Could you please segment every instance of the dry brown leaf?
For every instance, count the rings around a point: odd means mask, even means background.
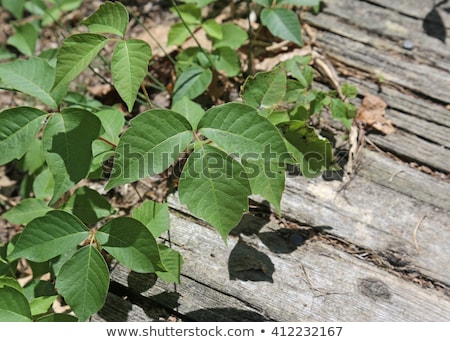
[[[361,123],[367,126],[369,126],[385,134],[393,134],[396,130],[393,126],[391,121],[385,117],[385,114],[387,106],[386,102],[379,97],[371,94],[366,94],[364,98],[361,106],[358,110],[356,118],[357,122]]]

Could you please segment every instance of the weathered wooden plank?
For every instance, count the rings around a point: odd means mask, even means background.
[[[363,95],[368,92],[373,94],[377,94],[383,98],[388,104],[389,108],[405,113],[409,114],[412,116],[446,127],[450,127],[450,111],[444,107],[446,106],[436,104],[428,100],[409,94],[404,93],[389,85],[381,83],[381,85],[376,84],[371,80],[364,79],[353,77],[348,77],[346,81],[356,85],[361,95]]]
[[[323,13],[318,16],[307,15],[305,19],[308,23],[321,29],[317,37],[320,46],[324,47],[326,54],[346,65],[365,71],[377,77],[381,77],[390,82],[395,83],[403,87],[445,103],[450,103],[449,66],[449,53],[441,46],[436,48],[436,53],[442,50],[441,54],[431,59],[427,53],[420,58],[419,50],[412,55],[410,51],[403,50],[399,44],[395,44],[384,38],[376,38],[385,32],[367,31],[372,28],[361,29],[356,26],[353,18],[359,18],[358,7],[352,2],[348,4],[350,9],[346,12],[340,7],[341,1],[331,1],[330,6],[335,5],[335,10],[347,13],[347,19],[337,17],[331,13]],[[435,39],[426,36],[420,41],[425,41],[424,46],[436,44]],[[371,15],[371,11],[361,10],[366,19],[361,22],[375,22],[371,18],[367,19],[367,15]],[[345,20],[353,20],[349,24]]]
[[[395,83],[405,88],[445,103],[450,103],[450,86],[448,81],[449,77],[449,73],[434,68],[430,66],[407,61],[400,55],[394,55],[365,44],[351,40],[334,33],[328,32],[322,32],[317,38],[321,45],[326,47],[326,54],[342,63],[357,69],[363,70],[377,77],[382,77],[384,80]]]
[[[450,299],[434,290],[422,288],[334,248],[319,241],[309,241],[299,246],[292,245],[290,232],[282,231],[271,223],[254,217],[243,221],[235,235],[229,237],[226,246],[217,233],[203,226],[180,217],[172,216],[171,242],[185,257],[182,284],[176,287],[179,297],[178,313],[194,320],[242,320],[253,319],[283,321],[445,321],[450,319]],[[169,286],[157,283],[141,294],[152,298],[166,292]],[[112,273],[114,280],[126,285],[130,278],[124,268],[118,267]]]
[[[176,286],[176,292],[173,284],[169,284],[159,280],[150,287],[141,292],[142,295],[151,298],[151,300],[171,310],[177,311],[185,320],[204,321],[267,321],[271,319],[261,310],[259,313],[252,305],[241,300],[239,296],[233,296],[228,293],[223,293],[219,290],[211,287],[208,283],[199,278],[197,272],[191,270],[184,266],[183,269],[182,284]],[[119,283],[130,288],[132,292],[136,291],[136,284],[147,280],[150,275],[131,273],[124,267],[119,265],[111,274],[112,278]],[[223,271],[218,266],[214,267],[211,255],[200,255],[202,262],[211,262],[209,276],[213,278],[218,276],[218,273]],[[176,229],[184,229],[187,234],[193,233],[189,229],[191,222],[187,221],[176,221],[171,230],[172,234]],[[180,249],[187,264],[194,257],[191,253],[191,249],[196,249],[201,247],[197,245],[192,245]],[[217,244],[224,244],[219,236],[215,236]],[[133,317],[133,320],[139,320],[141,317]],[[173,242],[179,243],[174,237]],[[182,222],[182,226],[177,226],[180,222]]]
[[[287,188],[282,201],[282,211],[285,216],[313,226],[328,227],[331,233],[359,246],[385,254],[396,253],[401,256],[402,263],[433,279],[450,285],[450,276],[447,266],[450,262],[450,255],[447,242],[450,237],[450,231],[449,227],[450,215],[442,210],[363,178],[356,175],[345,191],[337,193],[341,184],[337,181],[325,182],[319,179],[308,180],[301,178],[287,180]],[[414,239],[414,233],[417,226],[424,216],[426,216],[416,233],[416,239]],[[415,250],[417,244],[419,251]]]
[[[382,149],[391,152],[397,156],[407,161],[415,161],[420,164],[429,166],[445,173],[450,173],[450,150],[444,147],[427,141],[421,138],[411,134],[408,134],[402,131],[397,131],[396,133],[386,136],[375,135],[373,134],[368,136],[371,141],[372,141]]]
[[[320,16],[307,16],[308,20],[315,25],[325,28],[348,38],[362,42],[382,50],[386,50],[404,55],[407,59],[412,59],[417,63],[428,64],[445,71],[449,69],[450,62],[448,58],[449,53],[443,42],[426,34],[422,27],[424,20],[401,15],[387,8],[380,7],[369,2],[349,0],[330,0]],[[405,40],[412,42],[413,46],[412,50],[404,49],[403,45]]]
[[[404,131],[422,138],[428,141],[439,145],[445,147],[450,148],[450,127],[447,127],[423,120],[413,116],[394,110],[387,110],[386,117],[392,121],[395,127],[402,129]],[[445,154],[441,156],[444,158],[447,156]],[[448,164],[450,168],[450,161]]]
[[[434,178],[406,165],[398,164],[387,158],[371,153],[366,153],[359,171],[360,176],[355,176],[346,189],[339,192],[342,183],[338,181],[325,181],[321,178],[307,179],[302,177],[288,178],[282,200],[282,215],[290,219],[312,226],[328,228],[331,234],[348,241],[362,248],[378,252],[385,255],[398,254],[409,269],[418,271],[426,276],[446,284],[450,284],[450,275],[447,266],[450,262],[450,253],[448,249],[450,215],[448,211],[450,200],[449,183]],[[188,213],[187,209],[178,203],[177,197],[169,197],[170,205],[178,210]],[[423,217],[425,217],[418,230],[414,240],[414,230]]]
[[[398,13],[424,20],[426,16],[433,8],[434,3],[439,3],[440,1],[429,2],[425,2],[422,0],[398,0],[394,1],[386,0],[369,0],[371,1],[366,1],[395,11]],[[450,30],[450,21],[445,14],[444,8],[449,6],[443,6],[436,9],[440,15],[446,28]],[[437,22],[437,20],[435,19],[432,21]]]
[[[445,181],[441,181],[435,177],[420,172],[404,163],[395,161],[380,154],[369,150],[365,150],[362,159],[362,166],[357,170],[359,175],[371,181],[423,202],[444,210],[450,213],[450,183]]]

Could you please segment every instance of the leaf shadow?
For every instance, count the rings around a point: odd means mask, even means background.
[[[202,309],[190,312],[186,314],[189,318],[195,321],[200,322],[263,322],[271,320],[254,311],[231,308],[224,307],[226,308],[214,308]]]
[[[238,236],[239,240],[229,255],[228,264],[229,279],[234,280],[253,281],[257,282],[262,281],[273,283],[273,274],[275,271],[275,266],[269,255],[258,248],[258,244],[261,243],[270,250],[271,253],[278,254],[288,254],[293,252],[303,245],[307,240],[327,229],[331,229],[331,227],[315,227],[303,226],[285,228],[271,229],[272,228],[261,230],[271,221],[267,218],[256,216],[249,214],[245,214],[238,225],[229,235]]]
[[[439,3],[434,5],[433,7],[427,14],[423,20],[422,26],[426,34],[431,37],[435,38],[439,40],[445,44],[446,42],[446,38],[447,34],[445,25],[443,20],[437,9],[439,5],[440,6],[446,3],[449,0],[444,0]]]

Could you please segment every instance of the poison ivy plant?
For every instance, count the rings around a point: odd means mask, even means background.
[[[221,72],[228,77],[241,73],[235,52],[249,37],[233,24],[218,25],[213,19],[202,19],[199,9],[212,1],[185,1],[173,10],[183,19],[183,27],[203,28],[213,42],[211,52],[199,47],[189,48],[179,53],[176,68],[178,72],[170,109],[154,108],[140,112],[135,105],[141,86],[147,75],[152,52],[150,46],[142,40],[127,38],[128,10],[119,2],[105,2],[89,17],[82,22],[90,31],[67,36],[54,57],[46,54],[0,64],[0,86],[31,96],[41,102],[40,109],[29,106],[9,108],[0,112],[0,165],[10,164],[18,168],[24,176],[20,189],[23,200],[3,214],[3,218],[25,228],[6,244],[0,246],[0,321],[84,321],[104,306],[109,286],[109,261],[114,259],[135,272],[156,274],[164,281],[180,283],[183,263],[182,254],[163,243],[171,224],[168,204],[147,200],[132,209],[129,217],[111,206],[108,196],[117,193],[114,189],[150,176],[166,175],[175,164],[180,168],[176,188],[180,200],[192,214],[213,226],[224,241],[249,209],[248,196],[261,195],[278,213],[285,184],[285,168],[294,163],[306,177],[316,176],[334,165],[331,144],[309,125],[311,118],[327,110],[348,127],[356,110],[347,100],[357,95],[356,89],[348,84],[342,87],[343,100],[336,93],[319,91],[312,88],[313,73],[307,57],[296,57],[271,70],[248,77],[241,88],[240,101],[204,108],[191,100],[204,92],[209,83]],[[69,90],[69,86],[101,53],[106,45],[113,50],[110,59],[112,83],[128,109],[126,114],[116,107],[109,107]],[[301,43],[300,37],[283,13],[288,13],[284,5],[313,5],[312,1],[257,1],[264,6],[264,20],[271,31],[278,32],[273,23],[277,21],[289,26],[281,36]],[[26,259],[34,278],[22,288],[15,278],[19,259]],[[76,316],[53,314],[51,306],[57,296],[62,296]],[[56,5],[61,11],[76,5],[76,1],[58,1]],[[107,160],[113,164],[106,180],[102,172]],[[18,16],[22,7],[9,4]],[[49,280],[39,279],[46,274]]]

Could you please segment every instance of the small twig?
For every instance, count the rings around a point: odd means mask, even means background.
[[[204,54],[211,66],[211,68],[214,64],[209,55],[200,43],[195,35],[192,31],[189,26],[184,19],[175,1],[176,0],[172,0],[172,5],[184,26],[189,33],[191,37],[199,48],[200,48],[201,52]]]
[[[144,83],[142,83],[141,86],[141,88],[145,96],[147,103],[148,106],[151,110],[153,107],[153,105],[150,98]]]
[[[392,175],[390,179],[389,178],[388,182],[391,183],[397,175],[404,172],[404,170],[401,170]]]
[[[413,239],[417,253],[419,253],[419,247],[417,241],[417,232],[420,226],[426,217],[426,214],[424,214],[419,221],[416,226],[413,232]]]
[[[131,183],[132,186],[139,198],[139,202],[142,203],[144,202],[144,199],[138,190],[136,185],[135,183]]]

